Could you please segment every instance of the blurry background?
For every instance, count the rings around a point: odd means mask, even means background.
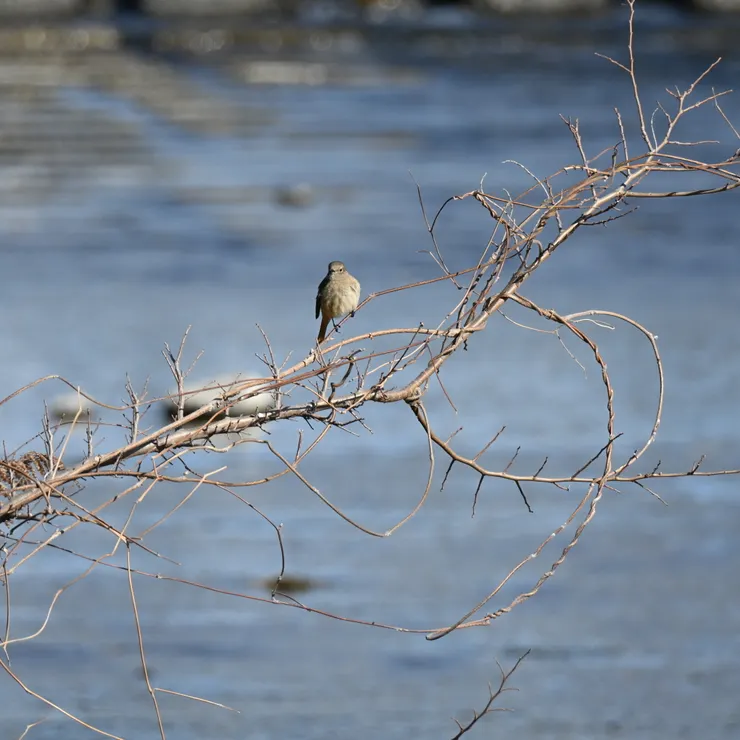
[[[484,181],[487,192],[517,192],[530,184],[514,158],[542,177],[579,158],[559,114],[579,118],[590,154],[618,141],[613,108],[620,107],[637,146],[629,80],[593,52],[625,59],[627,9],[604,1],[444,4],[407,1],[370,3],[245,0],[108,2],[0,1],[0,342],[0,397],[41,376],[57,372],[109,404],[123,401],[125,375],[157,397],[172,386],[159,350],[192,326],[186,357],[205,350],[192,378],[263,371],[261,325],[279,359],[303,357],[315,338],[313,296],[330,260],[341,258],[361,281],[365,294],[437,275],[411,174],[421,184],[428,210]],[[168,736],[175,738],[445,738],[487,698],[487,684],[528,648],[534,649],[500,704],[517,710],[486,719],[470,736],[508,735],[525,738],[737,738],[740,728],[739,504],[735,479],[687,479],[660,486],[668,508],[638,489],[609,495],[578,547],[539,595],[487,629],[467,630],[434,642],[140,577],[136,584],[153,684],[235,706],[239,714],[169,696],[160,697]],[[651,458],[667,469],[686,469],[703,453],[710,468],[740,467],[737,439],[740,291],[736,192],[702,199],[643,203],[635,215],[574,238],[526,287],[523,293],[562,312],[600,308],[628,313],[657,333],[666,368],[667,396],[663,424]],[[487,481],[471,518],[475,479],[456,470],[440,494],[440,475],[420,515],[389,539],[370,539],[343,522],[292,479],[241,492],[283,527],[288,571],[313,580],[305,603],[348,616],[426,630],[460,617],[564,518],[579,491],[527,490],[535,514],[527,514],[516,489]],[[428,405],[434,421],[470,452],[507,425],[486,461],[502,468],[520,445],[519,470],[532,472],[547,455],[551,473],[573,471],[604,444],[603,391],[592,365],[585,375],[552,336],[527,332],[501,320],[449,364],[444,377],[459,414],[433,388]],[[159,737],[141,673],[125,575],[100,568],[62,596],[43,635],[10,648],[13,668],[29,687],[109,732],[134,739]],[[324,494],[368,527],[387,529],[413,508],[426,482],[426,440],[405,409],[367,409],[374,435],[333,435],[301,468]],[[270,595],[261,583],[279,570],[279,551],[270,527],[228,495],[202,491],[152,535],[148,543],[183,567],[134,553],[136,566],[240,592]],[[639,8],[637,52],[647,109],[670,87],[687,85],[718,56],[725,57],[702,90],[731,88],[740,81],[739,18],[647,3]],[[623,453],[635,448],[651,426],[656,384],[645,341],[622,326],[614,332],[592,329],[614,374]],[[88,564],[49,548],[22,568],[12,583],[12,637],[38,630],[54,593]],[[345,326],[344,333],[438,320],[455,298],[448,285],[377,299]],[[30,721],[49,718],[28,736],[69,740],[94,735],[49,710],[2,676],[0,735],[16,738]],[[439,240],[451,268],[473,265],[492,227],[481,208],[464,201],[444,213]],[[1,434],[10,451],[37,433],[44,408],[63,388],[46,385],[0,407]],[[723,141],[702,146],[699,155],[721,161],[740,144],[710,109],[687,120],[680,138]],[[265,448],[247,445],[210,465],[228,464],[231,480],[255,479],[276,469]],[[161,488],[141,506],[142,528],[173,506],[185,492]],[[494,608],[533,583],[560,551],[556,546],[515,579]],[[272,429],[272,442],[290,456],[302,423]],[[112,545],[93,533],[70,540],[68,546],[98,556]],[[123,485],[90,486],[87,502],[100,502]],[[740,121],[738,97],[722,102],[736,127]],[[104,450],[118,439],[110,428],[95,441]],[[566,5],[580,12],[563,16],[539,11]],[[82,438],[70,443],[70,459],[82,454]]]

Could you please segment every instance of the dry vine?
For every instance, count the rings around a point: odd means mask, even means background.
[[[110,738],[115,736],[94,727],[35,692],[12,671],[7,654],[14,644],[37,637],[46,627],[62,590],[57,592],[37,633],[18,636],[10,634],[11,582],[29,560],[45,547],[62,547],[63,535],[82,525],[102,528],[111,536],[111,552],[91,560],[86,574],[99,566],[126,569],[146,688],[153,702],[161,736],[165,737],[157,693],[177,693],[151,685],[132,574],[176,582],[221,593],[231,593],[208,585],[130,567],[132,547],[162,557],[146,544],[146,535],[163,520],[135,536],[127,530],[135,509],[163,481],[190,486],[186,499],[202,488],[213,487],[230,492],[261,516],[265,516],[238,494],[239,489],[262,485],[283,475],[294,476],[315,496],[358,531],[374,537],[390,537],[423,507],[431,490],[437,456],[441,455],[448,467],[463,466],[476,473],[480,485],[487,477],[512,483],[528,508],[523,484],[565,488],[578,483],[586,488],[564,523],[524,557],[484,597],[449,624],[432,624],[423,629],[367,621],[320,610],[279,592],[280,578],[270,598],[244,593],[230,594],[276,607],[299,609],[354,623],[441,638],[455,630],[488,625],[534,595],[557,570],[594,517],[606,490],[627,483],[649,491],[649,481],[665,478],[738,474],[740,470],[702,470],[699,463],[683,471],[635,470],[635,466],[657,436],[663,404],[663,370],[656,340],[649,330],[627,316],[595,309],[567,315],[539,306],[521,293],[528,279],[581,228],[610,223],[628,214],[631,201],[709,195],[740,187],[740,152],[737,141],[722,161],[705,162],[683,154],[691,143],[675,140],[675,127],[684,117],[702,107],[713,107],[736,139],[740,138],[720,106],[724,90],[696,99],[697,89],[717,63],[710,66],[687,89],[670,91],[672,111],[660,104],[652,116],[641,101],[633,51],[634,0],[630,0],[628,61],[608,60],[627,74],[633,90],[640,154],[629,144],[623,114],[615,110],[615,146],[590,157],[577,120],[564,120],[576,144],[579,161],[543,179],[529,173],[535,184],[515,197],[494,195],[478,189],[450,198],[430,221],[418,191],[433,248],[429,253],[440,269],[438,278],[372,294],[358,308],[393,291],[416,289],[431,282],[445,281],[461,289],[439,325],[389,329],[345,338],[313,351],[293,366],[279,365],[265,335],[267,377],[247,380],[227,388],[211,387],[215,400],[188,414],[182,344],[176,354],[166,348],[165,357],[178,389],[173,398],[146,398],[128,385],[129,402],[122,406],[108,405],[75,389],[90,405],[123,415],[129,441],[113,450],[93,452],[95,431],[80,411],[65,429],[47,421],[39,437],[47,446],[43,461],[35,451],[0,461],[0,522],[4,527],[0,580],[5,596],[6,629],[0,639],[0,667],[26,691],[82,725]],[[604,432],[601,448],[568,476],[545,476],[541,468],[527,475],[486,467],[480,460],[499,435],[484,444],[476,455],[466,456],[434,430],[425,407],[425,395],[432,381],[441,381],[446,362],[486,330],[490,319],[509,302],[515,303],[569,333],[587,349],[600,371],[605,403]],[[428,445],[429,473],[415,509],[386,530],[378,532],[353,519],[327,498],[299,469],[332,428],[364,427],[362,408],[372,404],[404,404],[415,418]],[[652,350],[659,384],[653,427],[641,446],[625,460],[615,460],[615,418],[613,385],[599,346],[584,326],[608,320],[622,321],[643,335]],[[441,213],[453,203],[467,199],[477,202],[493,221],[493,236],[476,263],[456,272],[449,271],[434,231]],[[221,464],[205,474],[192,471],[185,455],[195,449],[221,454],[240,444],[260,444],[282,464],[279,473],[246,482],[225,480]],[[572,526],[573,530],[557,558],[528,589],[506,603],[490,606],[507,582],[551,542]],[[292,419],[301,419],[321,430],[306,447],[300,434],[295,454],[289,460],[269,440],[239,435],[253,428],[265,428]],[[88,510],[76,498],[86,482],[103,478],[131,481],[113,497]],[[173,422],[149,432],[141,427],[145,411],[168,400],[177,408]],[[89,455],[75,465],[64,457],[73,429],[87,423]],[[248,415],[228,415],[235,405],[267,391],[279,400],[274,406]],[[127,497],[133,499],[129,520],[120,528],[105,520],[107,507]],[[647,183],[656,172],[689,179],[688,187],[651,191]],[[35,386],[54,381],[75,388],[73,383],[56,375],[36,380],[0,401],[2,406]],[[400,340],[392,348],[373,351],[360,350],[360,343],[384,336]],[[501,687],[469,725],[459,725],[458,738],[487,713],[511,673],[502,673]],[[105,562],[121,548],[126,552],[126,567]],[[709,186],[691,187],[692,175],[713,180]],[[560,182],[576,173],[581,178],[576,184],[560,187]],[[396,380],[411,369],[415,376],[395,386]],[[289,403],[302,392],[309,395],[305,402]],[[225,444],[218,440],[226,433],[238,436]],[[270,522],[282,549],[280,528]],[[598,473],[585,472],[598,463]]]

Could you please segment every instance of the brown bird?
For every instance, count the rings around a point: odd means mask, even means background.
[[[332,261],[328,266],[327,274],[318,287],[315,308],[316,319],[321,312],[321,324],[317,339],[318,343],[324,342],[326,336],[326,332],[329,322],[354,311],[359,303],[360,293],[360,282],[348,272],[344,264],[340,261]]]

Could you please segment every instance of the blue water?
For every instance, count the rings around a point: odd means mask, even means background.
[[[361,281],[364,295],[437,275],[412,178],[420,184],[430,214],[448,197],[484,185],[488,192],[517,192],[532,183],[515,159],[542,177],[578,158],[560,114],[578,118],[590,153],[617,141],[613,107],[623,110],[634,152],[638,144],[626,78],[591,53],[622,54],[616,30],[594,21],[593,44],[533,43],[522,27],[519,44],[472,51],[423,38],[403,47],[373,43],[304,54],[298,65],[330,82],[316,85],[244,84],[245,75],[278,73],[248,65],[284,59],[252,52],[199,61],[129,54],[106,57],[3,59],[1,132],[16,144],[4,149],[0,233],[3,302],[1,396],[38,377],[57,373],[112,406],[123,402],[125,376],[157,398],[173,387],[159,350],[190,326],[187,360],[204,350],[192,378],[262,371],[263,328],[279,361],[304,357],[315,337],[313,298],[328,261],[341,258]],[[689,479],[655,485],[668,507],[636,488],[608,493],[593,523],[561,569],[537,596],[493,624],[429,642],[422,635],[376,629],[159,579],[134,579],[153,685],[232,706],[238,713],[162,693],[159,697],[168,738],[445,737],[487,699],[487,687],[529,647],[532,651],[499,704],[517,710],[484,719],[471,736],[495,732],[530,738],[728,738],[737,736],[740,620],[736,591],[740,510],[735,479]],[[521,291],[562,313],[598,308],[629,314],[658,336],[667,381],[663,422],[646,464],[680,471],[706,453],[708,468],[737,467],[739,258],[734,193],[700,199],[644,201],[630,217],[576,235]],[[388,539],[369,538],[340,519],[294,477],[238,492],[281,526],[288,572],[311,578],[318,587],[296,597],[318,610],[422,631],[456,621],[564,520],[580,493],[527,487],[530,515],[514,486],[486,480],[471,517],[477,477],[456,468],[439,493],[447,463],[440,454],[429,500],[417,516]],[[585,373],[552,335],[527,331],[499,317],[445,368],[444,383],[457,412],[433,384],[425,406],[443,438],[460,427],[458,448],[472,454],[504,424],[507,430],[482,460],[501,469],[520,447],[514,470],[532,471],[547,457],[551,474],[573,471],[605,443],[604,395],[597,367],[567,338]],[[91,724],[125,738],[159,737],[141,669],[125,573],[101,565],[62,595],[42,636],[9,646],[12,668],[28,686]],[[414,508],[427,482],[426,438],[405,407],[366,408],[368,431],[334,432],[300,467],[328,499],[365,527],[385,532]],[[282,563],[274,530],[248,507],[223,491],[201,489],[146,539],[148,546],[180,565],[134,550],[134,566],[143,570],[269,600],[265,583]],[[645,439],[655,412],[656,373],[645,339],[618,323],[614,331],[590,327],[613,373],[621,460]],[[11,638],[40,628],[53,593],[88,568],[89,562],[47,547],[11,579]],[[665,100],[664,87],[686,84],[714,59],[712,50],[667,41],[685,25],[682,19],[646,37],[641,66],[644,101]],[[438,285],[377,298],[345,325],[343,334],[440,321],[456,296],[450,286]],[[452,269],[472,265],[489,238],[493,224],[481,208],[465,200],[444,210],[437,238]],[[93,737],[2,678],[2,737],[18,737],[27,724],[46,717],[30,738]],[[44,406],[68,390],[51,381],[0,407],[6,449],[13,450],[37,433]],[[223,456],[195,458],[202,470],[228,465],[228,480],[258,479],[280,468],[265,446],[251,443]],[[740,145],[720,118],[709,109],[688,120],[682,138],[720,139],[701,154],[721,160]],[[188,490],[162,484],[138,505],[129,532],[142,532],[182,500]],[[557,543],[521,571],[491,605],[496,609],[533,584],[561,552]],[[287,457],[316,434],[302,420],[268,427],[270,442]],[[72,530],[57,543],[97,558],[116,544],[102,532]],[[701,90],[737,85],[740,60],[731,53]],[[91,508],[124,488],[125,480],[91,484],[79,500]],[[277,192],[305,182],[311,195],[305,208],[281,206]],[[96,450],[109,449],[123,433],[108,425],[95,435]],[[107,512],[113,522],[124,522],[138,490]],[[730,95],[722,108],[738,124],[740,103]],[[85,453],[80,434],[68,443],[70,461]],[[507,308],[512,319],[542,327],[532,316]],[[122,550],[107,562],[123,566]]]

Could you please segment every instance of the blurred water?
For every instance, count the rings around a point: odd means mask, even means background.
[[[484,181],[488,192],[519,191],[530,183],[513,158],[543,176],[578,158],[560,114],[578,118],[590,153],[617,141],[613,107],[631,110],[628,81],[592,51],[621,56],[622,27],[594,21],[592,40],[571,44],[520,41],[474,50],[421,38],[407,44],[376,43],[361,34],[296,55],[247,49],[203,60],[130,51],[0,59],[0,233],[3,304],[1,394],[53,372],[111,404],[122,401],[125,376],[159,396],[172,386],[159,350],[190,326],[189,357],[204,349],[196,376],[261,371],[261,326],[279,358],[304,356],[314,338],[313,292],[329,260],[339,258],[361,279],[365,294],[436,275],[412,179],[420,183],[429,210]],[[159,580],[136,578],[138,604],[154,685],[228,704],[240,714],[162,694],[160,699],[169,738],[445,737],[487,698],[486,685],[528,648],[534,649],[500,704],[518,711],[486,719],[478,735],[496,731],[530,738],[736,738],[740,614],[737,585],[739,507],[736,481],[688,479],[660,486],[668,508],[638,490],[608,497],[583,540],[542,593],[487,629],[467,630],[430,644],[421,636],[371,629]],[[575,237],[526,287],[523,293],[562,312],[599,308],[628,313],[658,335],[668,384],[664,420],[651,459],[680,470],[705,453],[708,467],[737,466],[738,269],[736,193],[702,199],[645,203],[630,217]],[[417,629],[439,627],[459,617],[564,519],[579,492],[526,491],[535,514],[527,514],[516,489],[487,481],[471,518],[475,478],[455,470],[441,495],[442,460],[429,501],[416,518],[389,539],[367,538],[338,518],[294,479],[240,492],[283,527],[288,572],[315,578],[320,587],[300,597],[316,609]],[[530,470],[549,455],[549,471],[570,471],[604,444],[604,401],[596,367],[583,372],[553,336],[524,331],[501,319],[446,368],[445,384],[459,412],[433,387],[427,409],[443,434],[465,427],[455,440],[468,452],[507,425],[485,461],[502,467],[520,445],[519,470]],[[30,687],[104,730],[129,738],[159,737],[141,671],[125,575],[102,566],[63,595],[43,636],[11,648],[12,667]],[[427,482],[426,440],[405,408],[367,409],[373,434],[333,435],[301,467],[327,497],[367,527],[386,530],[413,508]],[[275,533],[264,521],[227,494],[201,491],[147,539],[150,546],[182,566],[134,552],[136,567],[233,591],[270,596],[260,583],[281,565]],[[614,377],[621,454],[629,454],[650,429],[657,383],[645,340],[621,326],[614,332],[594,329]],[[15,637],[39,628],[53,593],[89,564],[49,549],[29,562],[11,583]],[[670,26],[645,40],[641,68],[644,100],[665,99],[665,86],[685,85],[715,58],[709,50],[667,42]],[[375,300],[343,330],[356,332],[441,319],[454,296],[442,285]],[[18,737],[27,723],[49,717],[30,737],[77,738],[93,734],[53,713],[3,677],[2,737]],[[445,211],[439,241],[452,269],[473,264],[492,228],[482,210],[465,201]],[[63,388],[47,384],[0,408],[4,442],[10,450],[36,434],[43,409]],[[739,146],[721,119],[701,112],[681,131],[684,139],[723,139],[701,153],[719,160]],[[265,448],[250,446],[224,457],[232,481],[258,478],[277,469]],[[138,509],[132,532],[154,522],[186,494],[163,486]],[[531,585],[560,552],[556,546],[519,573],[494,607]],[[69,533],[62,544],[96,557],[113,546],[103,535]],[[731,88],[740,73],[738,56],[730,54],[703,88]],[[302,424],[270,428],[272,444],[290,456]],[[306,207],[285,207],[281,193],[305,182]],[[122,485],[93,485],[80,500],[94,506]],[[740,105],[730,96],[723,109],[737,123]],[[103,450],[118,439],[112,428],[97,442]],[[110,515],[119,522],[130,508],[126,500]],[[82,454],[82,439],[71,442],[70,456]]]

